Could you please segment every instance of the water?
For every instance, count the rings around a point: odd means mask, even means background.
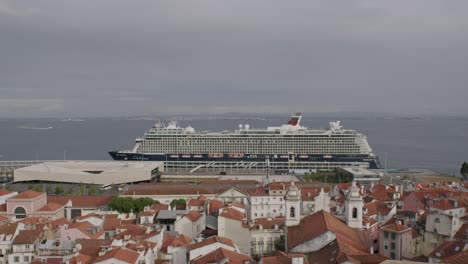
[[[135,137],[139,137],[153,125],[154,121],[143,119],[136,119],[132,120],[124,119],[102,118],[98,119],[75,119],[65,121],[58,119],[20,119],[0,120],[0,160],[24,160],[47,159],[65,159],[106,160],[111,159],[106,151],[132,149]],[[384,152],[387,153],[388,167],[400,169],[409,168],[428,168],[451,175],[457,175],[462,162],[468,160],[468,119],[440,118],[407,120],[406,119],[358,118],[341,118],[344,127],[355,129],[367,135],[369,143],[383,163]],[[250,124],[250,128],[264,128],[268,126],[278,126],[285,122],[285,117],[270,118],[266,119],[218,119],[202,118],[178,121],[181,126],[190,125],[198,130],[209,130],[216,131],[237,129],[239,123]],[[329,121],[336,118],[320,117],[304,117],[302,125],[315,128],[327,127]]]

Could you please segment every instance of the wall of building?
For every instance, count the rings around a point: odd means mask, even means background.
[[[251,249],[250,230],[247,228],[242,226],[242,221],[240,221],[223,217],[218,217],[218,235],[222,237],[226,237],[232,240],[238,247],[240,252],[247,255],[250,255]]]

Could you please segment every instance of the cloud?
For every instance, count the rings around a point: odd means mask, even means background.
[[[466,1],[348,1],[343,2],[321,1],[193,1],[58,1],[0,1],[0,8],[11,10],[41,10],[38,14],[24,18],[0,14],[0,98],[25,101],[41,98],[61,98],[63,107],[55,106],[51,110],[27,107],[2,108],[2,116],[48,115],[52,113],[66,115],[115,115],[173,113],[297,111],[320,112],[352,111],[367,112],[468,114],[468,108],[464,100],[467,96],[468,73],[468,18],[465,14],[468,5]]]

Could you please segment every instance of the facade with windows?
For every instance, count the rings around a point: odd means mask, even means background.
[[[21,193],[6,200],[6,211],[0,211],[0,215],[16,219],[22,219],[31,216],[38,216],[50,219],[56,219],[64,217],[64,206],[59,204],[52,203],[48,203],[47,198],[47,194],[30,190],[28,190]]]
[[[417,237],[412,229],[406,226],[402,225],[398,223],[394,223],[381,227],[379,237],[379,253],[392,259],[396,260],[400,260],[404,258],[410,258],[415,257],[419,250]]]

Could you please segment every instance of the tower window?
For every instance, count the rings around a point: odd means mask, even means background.
[[[290,217],[295,217],[295,209],[296,208],[292,207],[290,209]]]
[[[352,218],[356,219],[357,217],[357,208],[353,208],[352,211]]]

